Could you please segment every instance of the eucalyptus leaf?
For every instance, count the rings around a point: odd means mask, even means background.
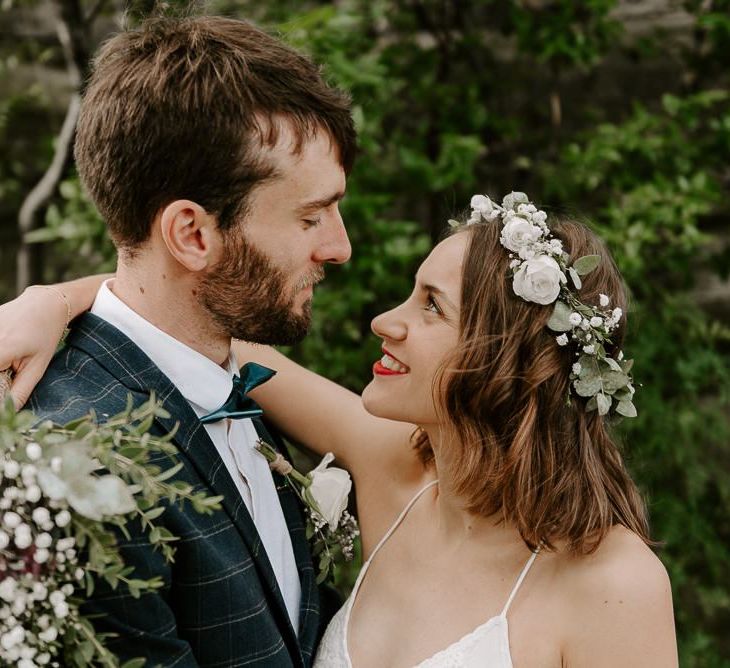
[[[623,400],[618,402],[616,409],[616,412],[626,417],[637,417],[637,411],[634,405],[631,401],[627,400]]]
[[[582,282],[577,271],[573,267],[569,267],[568,272],[576,288],[576,289],[580,290],[582,287]]]
[[[591,376],[587,378],[580,378],[572,383],[578,395],[584,397],[591,397],[597,394],[602,389],[603,385],[602,380],[600,376]]]
[[[612,402],[611,397],[607,395],[602,393],[598,393],[595,398],[596,398],[597,406],[599,415],[605,415],[609,412]]]
[[[572,266],[579,275],[583,276],[588,274],[599,266],[601,258],[599,255],[587,255],[579,258],[574,262]]]
[[[589,412],[596,410],[597,410],[597,403],[596,396],[592,396],[588,401],[586,404],[586,411]]]
[[[547,323],[547,327],[553,331],[558,332],[563,332],[570,331],[573,327],[569,320],[572,309],[562,301],[558,300],[555,304],[553,312]]]
[[[612,393],[628,385],[630,379],[623,372],[607,371],[602,374],[603,384],[605,391],[609,393]]]

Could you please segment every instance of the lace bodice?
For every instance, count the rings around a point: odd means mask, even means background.
[[[512,601],[537,555],[537,550],[531,556],[521,573],[500,615],[493,617],[447,647],[421,662],[413,668],[496,668],[512,668],[509,644],[507,613]],[[406,514],[422,494],[438,481],[433,481],[420,490],[409,503],[396,521],[373,551],[369,559],[365,562],[349,598],[332,619],[324,635],[315,659],[314,668],[352,668],[347,641],[349,621],[354,602],[365,575],[376,554],[402,521]]]

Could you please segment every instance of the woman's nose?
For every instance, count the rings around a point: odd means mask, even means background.
[[[376,316],[371,323],[371,329],[376,336],[393,340],[404,340],[407,335],[407,327],[405,321],[402,316],[402,305]]]

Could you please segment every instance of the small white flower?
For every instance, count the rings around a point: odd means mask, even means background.
[[[614,309],[612,313],[612,317],[615,321],[619,321],[621,318],[623,314],[623,312],[621,308],[618,307]]]
[[[610,301],[608,296],[602,293],[600,294],[599,295],[599,302],[600,306],[605,308],[609,305]]]
[[[71,548],[75,545],[75,537],[67,537],[58,540],[56,544],[56,551],[63,551],[67,550]]]
[[[21,530],[20,527],[16,530],[14,538],[14,542],[17,547],[22,550],[26,549],[32,545],[33,539],[31,534],[29,530]],[[26,527],[28,525],[20,525]]]
[[[44,642],[49,643],[55,641],[58,635],[58,631],[55,626],[47,626],[49,627],[41,631],[38,635],[39,639]]]
[[[539,210],[532,214],[532,218],[533,222],[539,225],[544,225],[547,217],[547,215],[543,210]]]
[[[624,358],[624,356],[623,351],[619,351],[618,355],[617,356],[618,361],[622,361]]]
[[[590,320],[590,326],[594,328],[600,327],[602,326],[604,322],[602,318],[597,316],[593,316]]]
[[[17,617],[22,616],[26,609],[26,597],[22,593],[18,593],[12,604],[11,609],[13,614]]]
[[[4,549],[8,546],[10,542],[10,538],[8,534],[4,531],[0,530],[0,550]]]
[[[59,528],[63,528],[68,525],[71,520],[71,514],[66,510],[62,510],[56,514],[55,519],[56,524]]]
[[[44,652],[45,653],[38,654],[35,659],[36,663],[41,666],[46,665],[51,661],[51,657],[50,653]]]
[[[4,472],[4,477],[12,479],[16,478],[20,472],[20,467],[19,463],[14,460],[10,460],[5,462]]]
[[[65,595],[61,590],[56,590],[50,594],[49,599],[50,604],[55,607],[65,602]]]
[[[37,664],[30,658],[22,657],[22,651],[21,654],[21,658],[17,664],[17,668],[37,668]]]
[[[24,464],[21,469],[21,476],[24,482],[27,484],[33,483],[37,474],[37,467],[32,464]]]
[[[583,318],[580,324],[580,328],[585,331],[586,331],[591,328],[590,327],[590,322],[587,318]]]
[[[22,518],[16,513],[12,511],[4,513],[3,519],[3,523],[5,527],[12,530],[18,527],[22,522]]]
[[[574,312],[570,314],[569,319],[570,324],[574,326],[577,326],[581,324],[583,318],[582,317],[579,313],[575,312]]]
[[[12,507],[12,502],[9,498],[3,497],[0,501],[0,510],[6,510]]]
[[[50,519],[50,514],[47,508],[43,507],[38,507],[33,510],[31,517],[34,523],[39,526],[48,523]]]
[[[587,354],[594,354],[595,352],[595,346],[592,344],[583,347],[583,351]]]
[[[39,628],[43,630],[48,628],[50,624],[50,618],[45,614],[38,617],[37,622]]]
[[[80,581],[84,576],[84,572],[82,568],[77,568],[74,573],[74,576],[77,581]]]
[[[50,464],[51,471],[56,474],[60,473],[62,466],[62,459],[60,456],[56,456],[51,459]]]
[[[519,266],[521,264],[520,260],[516,259],[513,259],[509,264],[509,268],[512,269]]]
[[[577,362],[572,365],[572,370],[573,374],[578,375],[580,374],[582,370],[582,365],[578,362]]]
[[[564,346],[568,344],[568,336],[565,334],[561,334],[561,335],[556,337],[556,340],[559,346]]]
[[[74,590],[74,586],[69,583],[63,585],[61,589],[63,592],[67,597],[72,595]]]
[[[33,503],[37,503],[40,499],[42,494],[39,486],[34,484],[29,486],[26,490],[25,495],[26,501]]]
[[[471,199],[470,205],[472,209],[472,219],[481,217],[488,221],[494,220],[500,213],[499,211],[489,197],[482,195],[474,195]],[[479,222],[477,220],[473,222]]]
[[[17,584],[14,578],[6,577],[0,584],[0,598],[7,602],[12,602],[16,594],[17,588]]]
[[[60,618],[64,618],[68,615],[69,611],[68,605],[64,602],[54,607],[54,613],[56,617]]]
[[[51,534],[44,532],[37,535],[35,542],[36,547],[41,548],[49,548],[52,544],[53,540]]]
[[[42,601],[46,599],[48,592],[47,587],[41,582],[35,582],[33,586],[33,595],[34,599],[38,601]]]
[[[17,626],[0,637],[0,644],[4,649],[9,650],[19,644],[22,643],[25,638],[25,631],[22,626]]]
[[[28,458],[32,461],[36,461],[41,458],[42,454],[42,447],[37,443],[33,442],[26,445],[26,454]]]
[[[50,556],[49,550],[45,548],[41,548],[36,550],[33,556],[34,561],[39,564],[42,564],[47,562]]]

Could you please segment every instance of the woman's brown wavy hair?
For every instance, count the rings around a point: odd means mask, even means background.
[[[524,301],[514,293],[508,266],[508,252],[500,243],[501,221],[458,227],[454,234],[469,234],[463,267],[459,344],[435,384],[438,410],[451,435],[445,473],[468,511],[484,516],[495,516],[516,525],[525,543],[533,549],[540,544],[556,550],[558,542],[571,553],[584,554],[593,552],[613,525],[623,525],[649,543],[647,513],[642,497],[626,469],[618,447],[603,417],[585,410],[585,401],[569,392],[571,366],[576,360],[574,347],[558,345],[546,324],[554,308]],[[564,220],[550,223],[553,234],[563,241],[564,250],[573,258],[594,254],[602,256],[600,266],[585,277],[579,298],[587,304],[598,304],[600,292],[611,296],[611,306],[626,309],[626,291],[620,273],[602,241],[585,224]],[[424,464],[434,457],[426,435],[421,431],[414,444]],[[607,348],[609,354],[621,348],[625,327],[625,316]]]

